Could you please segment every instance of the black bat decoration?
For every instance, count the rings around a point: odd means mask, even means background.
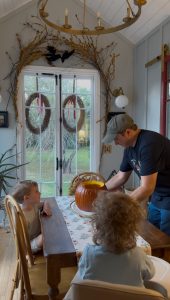
[[[52,62],[57,61],[59,59],[61,59],[62,63],[65,63],[63,62],[74,54],[75,50],[70,51],[70,52],[66,50],[61,56],[61,54],[57,54],[57,52],[55,48],[56,47],[50,46],[48,46],[47,49],[48,52],[45,55],[46,58],[49,64],[52,64]]]
[[[75,50],[70,51],[70,52],[66,50],[63,54],[61,58],[62,63],[64,63],[65,60],[69,58],[74,54]]]

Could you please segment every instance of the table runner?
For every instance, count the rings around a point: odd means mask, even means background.
[[[93,244],[92,237],[92,229],[90,221],[90,218],[85,218],[81,217],[77,214],[71,209],[70,204],[74,201],[74,197],[68,196],[61,196],[56,198],[57,203],[62,213],[68,229],[70,235],[77,254],[78,255],[82,253],[84,248],[88,244]],[[145,252],[146,254],[151,255],[151,248],[148,242],[145,241],[142,237],[138,235],[137,238],[137,246],[141,247]]]

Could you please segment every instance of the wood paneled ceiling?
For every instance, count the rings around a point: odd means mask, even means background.
[[[2,18],[6,16],[12,12],[15,11],[21,7],[25,5],[30,2],[34,2],[31,0],[0,0],[0,18]]]
[[[138,42],[157,26],[169,16],[170,16],[170,0],[147,0],[147,5],[143,7],[142,14],[139,20],[134,24],[130,27],[120,32],[121,34],[134,44],[138,43]],[[112,25],[116,25],[122,19],[126,12],[126,0],[86,0],[89,8],[95,15],[98,10],[100,12],[102,17],[108,24]],[[0,0],[0,18],[1,18],[16,10],[22,6],[28,4],[26,3],[37,1],[35,0]],[[56,6],[59,5],[61,0],[56,0]],[[84,0],[78,0],[82,2]],[[134,0],[129,0],[132,2]]]
[[[121,34],[133,43],[136,44],[170,15],[170,0],[147,0],[147,4],[142,9],[142,14],[138,21],[134,24],[128,28],[120,32]],[[109,24],[114,25],[118,23],[123,17],[126,13],[126,0],[86,0],[89,8],[95,13],[99,11],[104,20]],[[134,0],[130,0],[131,4]],[[84,0],[79,0],[82,2]]]

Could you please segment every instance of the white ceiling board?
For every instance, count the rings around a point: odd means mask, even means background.
[[[7,16],[7,15],[16,10],[20,8],[24,5],[30,2],[32,2],[32,0],[0,0],[0,18]]]
[[[136,44],[155,28],[170,15],[170,0],[147,0],[147,4],[142,7],[142,12],[141,16],[138,21],[126,29],[119,32],[133,43]],[[120,22],[126,13],[126,0],[86,0],[88,7],[96,14],[97,11],[100,11],[101,15],[105,22],[109,24],[114,26],[120,23]],[[129,0],[135,10],[135,6],[133,4],[133,0]],[[82,2],[84,1],[80,0]]]
[[[126,38],[130,40],[134,43],[136,43],[146,36],[149,33],[154,29],[170,15],[170,0],[154,0],[150,0],[147,6],[143,7],[142,14],[138,21],[130,27],[124,30],[122,33]],[[153,6],[153,1],[154,1],[154,5]]]

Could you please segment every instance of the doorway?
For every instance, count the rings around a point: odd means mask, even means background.
[[[39,184],[42,197],[48,197],[58,195],[67,195],[70,184],[75,175],[89,170],[98,171],[100,156],[100,123],[96,123],[100,118],[100,89],[98,72],[94,70],[77,70],[73,69],[41,68],[32,67],[25,70],[22,75],[22,122],[23,124],[20,145],[22,145],[22,162],[28,162],[24,169],[23,177],[26,179],[36,180]]]

